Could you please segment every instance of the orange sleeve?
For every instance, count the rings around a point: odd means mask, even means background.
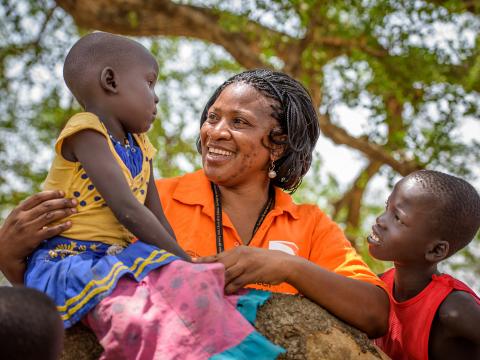
[[[386,284],[373,273],[365,262],[361,258],[348,240],[339,226],[326,215],[318,209],[317,216],[316,226],[313,232],[313,235],[309,260],[324,268],[339,274],[376,285],[386,290]]]

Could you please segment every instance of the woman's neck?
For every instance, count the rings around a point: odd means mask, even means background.
[[[269,191],[269,183],[264,184],[251,184],[240,187],[231,187],[219,186],[221,196],[222,206],[223,209],[240,209],[243,211],[252,211],[258,209],[259,213],[263,208],[268,199]]]
[[[408,265],[406,266],[395,264],[395,278],[393,295],[396,301],[405,301],[419,294],[430,282],[433,274],[438,274],[437,265],[435,264],[424,264],[416,266]]]
[[[253,184],[249,186],[243,186],[240,188],[219,186],[221,196],[222,210],[227,214],[241,239],[244,244],[248,245],[252,237],[253,230],[258,219],[268,200],[269,192],[269,182],[265,184]]]

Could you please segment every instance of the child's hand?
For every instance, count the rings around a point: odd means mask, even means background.
[[[44,191],[28,198],[21,203],[15,208],[11,212],[0,229],[0,269],[11,283],[23,283],[23,275],[25,268],[25,258],[43,241],[68,229],[72,225],[69,221],[48,227],[51,223],[62,219],[76,212],[76,200],[64,199],[64,192],[56,191]]]

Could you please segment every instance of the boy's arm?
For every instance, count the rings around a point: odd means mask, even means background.
[[[109,148],[106,138],[98,132],[91,130],[83,130],[65,139],[62,149],[62,154],[70,154],[81,163],[87,174],[118,220],[130,231],[140,239],[183,258],[190,261],[190,258],[181,248],[152,212],[135,198],[129,187],[124,175]]]
[[[469,293],[462,291],[455,291],[449,294],[438,309],[437,324],[431,331],[439,334],[442,341],[432,349],[435,358],[437,354],[441,358],[462,358],[462,356],[458,357],[459,348],[469,353],[464,355],[472,359],[480,355],[480,331],[477,330],[480,323],[480,304]],[[454,346],[446,346],[447,342]],[[433,332],[431,335],[436,336]]]
[[[150,210],[157,218],[173,238],[176,239],[174,232],[164,213],[156,186],[155,187],[155,182],[154,178],[153,173],[152,161],[150,161],[150,176],[147,191],[147,195],[145,201],[145,206],[149,208]]]

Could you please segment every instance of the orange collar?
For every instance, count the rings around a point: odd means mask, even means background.
[[[172,197],[177,200],[185,204],[194,205],[199,205],[203,206],[203,212],[207,214],[213,218],[214,210],[213,193],[211,187],[210,182],[202,170],[198,170],[198,171],[184,175],[180,179]],[[295,220],[299,218],[297,207],[293,202],[291,196],[279,188],[275,186],[275,206],[272,211],[275,215],[279,215],[285,212],[289,213]]]

